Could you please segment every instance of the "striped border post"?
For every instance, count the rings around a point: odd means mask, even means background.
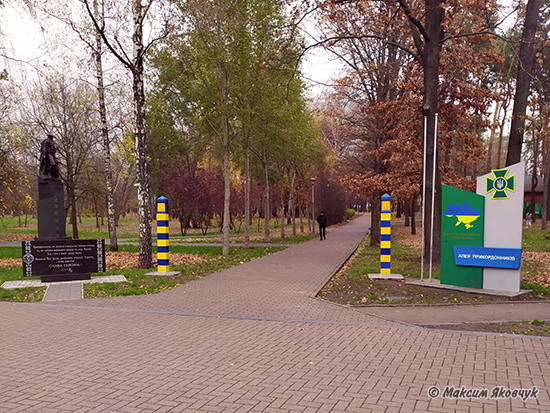
[[[162,196],[157,199],[157,268],[158,272],[169,272],[169,211],[168,198]]]
[[[381,198],[381,222],[380,229],[381,233],[380,246],[381,253],[380,258],[380,274],[391,274],[391,196],[386,193]]]

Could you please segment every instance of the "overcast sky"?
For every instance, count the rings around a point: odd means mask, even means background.
[[[0,43],[5,54],[18,61],[29,62],[29,65],[19,64],[13,61],[6,61],[5,65],[13,77],[17,79],[35,75],[33,67],[37,67],[41,70],[45,69],[44,63],[52,63],[52,58],[45,41],[46,32],[41,29],[39,22],[23,9],[19,2],[9,2],[0,8],[0,15],[2,23]],[[335,58],[319,47],[309,50],[303,61],[303,68],[304,76],[310,86],[310,98],[320,95],[327,90],[327,85],[331,83],[331,79],[339,69]],[[308,25],[307,29],[313,36],[317,36],[313,25]],[[306,33],[306,41],[310,44],[316,40]],[[24,75],[17,74],[22,70]]]
[[[37,67],[41,70],[45,69],[44,63],[52,63],[52,46],[46,46],[44,34],[37,19],[32,18],[29,13],[24,10],[21,2],[6,2],[0,9],[0,16],[2,22],[0,44],[3,48],[3,52],[13,58],[25,62],[29,61],[30,65],[22,65],[7,61],[5,64],[13,77],[18,78],[17,72],[22,70],[28,74],[33,72],[32,67]],[[310,87],[310,97],[313,98],[327,92],[329,84],[338,72],[339,66],[336,57],[324,51],[321,47],[316,47],[307,53],[303,62],[303,71]],[[308,44],[314,43],[319,36],[315,29],[315,25],[311,22],[306,22],[304,36]]]

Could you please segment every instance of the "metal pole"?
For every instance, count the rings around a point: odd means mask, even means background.
[[[310,178],[311,183],[312,187],[312,233],[315,234],[315,217],[314,198],[314,186],[316,179],[314,178]]]
[[[432,275],[433,250],[434,219],[435,209],[434,207],[435,191],[435,184],[436,166],[437,144],[437,133],[438,115],[436,112],[435,117],[434,145],[433,167],[432,184],[432,190],[431,213],[431,233],[430,252],[430,256],[429,277],[431,283]]]
[[[424,256],[425,234],[425,212],[426,180],[426,147],[427,141],[426,136],[427,138],[427,118],[425,115],[424,120],[424,126],[423,159],[423,182],[422,205],[422,233],[421,256],[421,281],[423,281],[423,266]]]

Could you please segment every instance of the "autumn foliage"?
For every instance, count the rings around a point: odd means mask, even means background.
[[[216,214],[223,210],[223,180],[220,173],[213,172],[202,168],[193,167],[187,164],[181,164],[176,167],[166,171],[161,182],[161,189],[170,202],[170,216],[179,220],[182,235],[186,235],[188,229],[192,227],[199,228],[205,233],[212,224],[212,220]]]
[[[423,62],[414,44],[403,9],[394,1],[376,2],[361,1],[349,3],[323,3],[324,11],[319,20],[325,31],[327,48],[341,56],[346,63],[346,74],[337,80],[336,92],[331,96],[325,115],[338,148],[339,168],[345,184],[356,193],[371,197],[374,204],[385,191],[395,199],[414,200],[421,194],[423,146]],[[495,97],[486,79],[489,65],[501,62],[494,38],[486,33],[487,16],[495,11],[495,4],[475,1],[467,2],[455,1],[446,4],[442,32],[438,94],[437,159],[442,183],[472,190],[486,150],[482,135],[488,124],[488,113]],[[422,9],[413,9],[413,14],[424,23]]]

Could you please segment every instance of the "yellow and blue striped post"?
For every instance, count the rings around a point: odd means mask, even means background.
[[[381,233],[380,246],[381,251],[380,260],[380,274],[391,274],[391,196],[386,193],[381,198],[381,222],[380,229]]]
[[[158,272],[169,272],[169,213],[168,198],[162,196],[157,199],[157,268]]]

